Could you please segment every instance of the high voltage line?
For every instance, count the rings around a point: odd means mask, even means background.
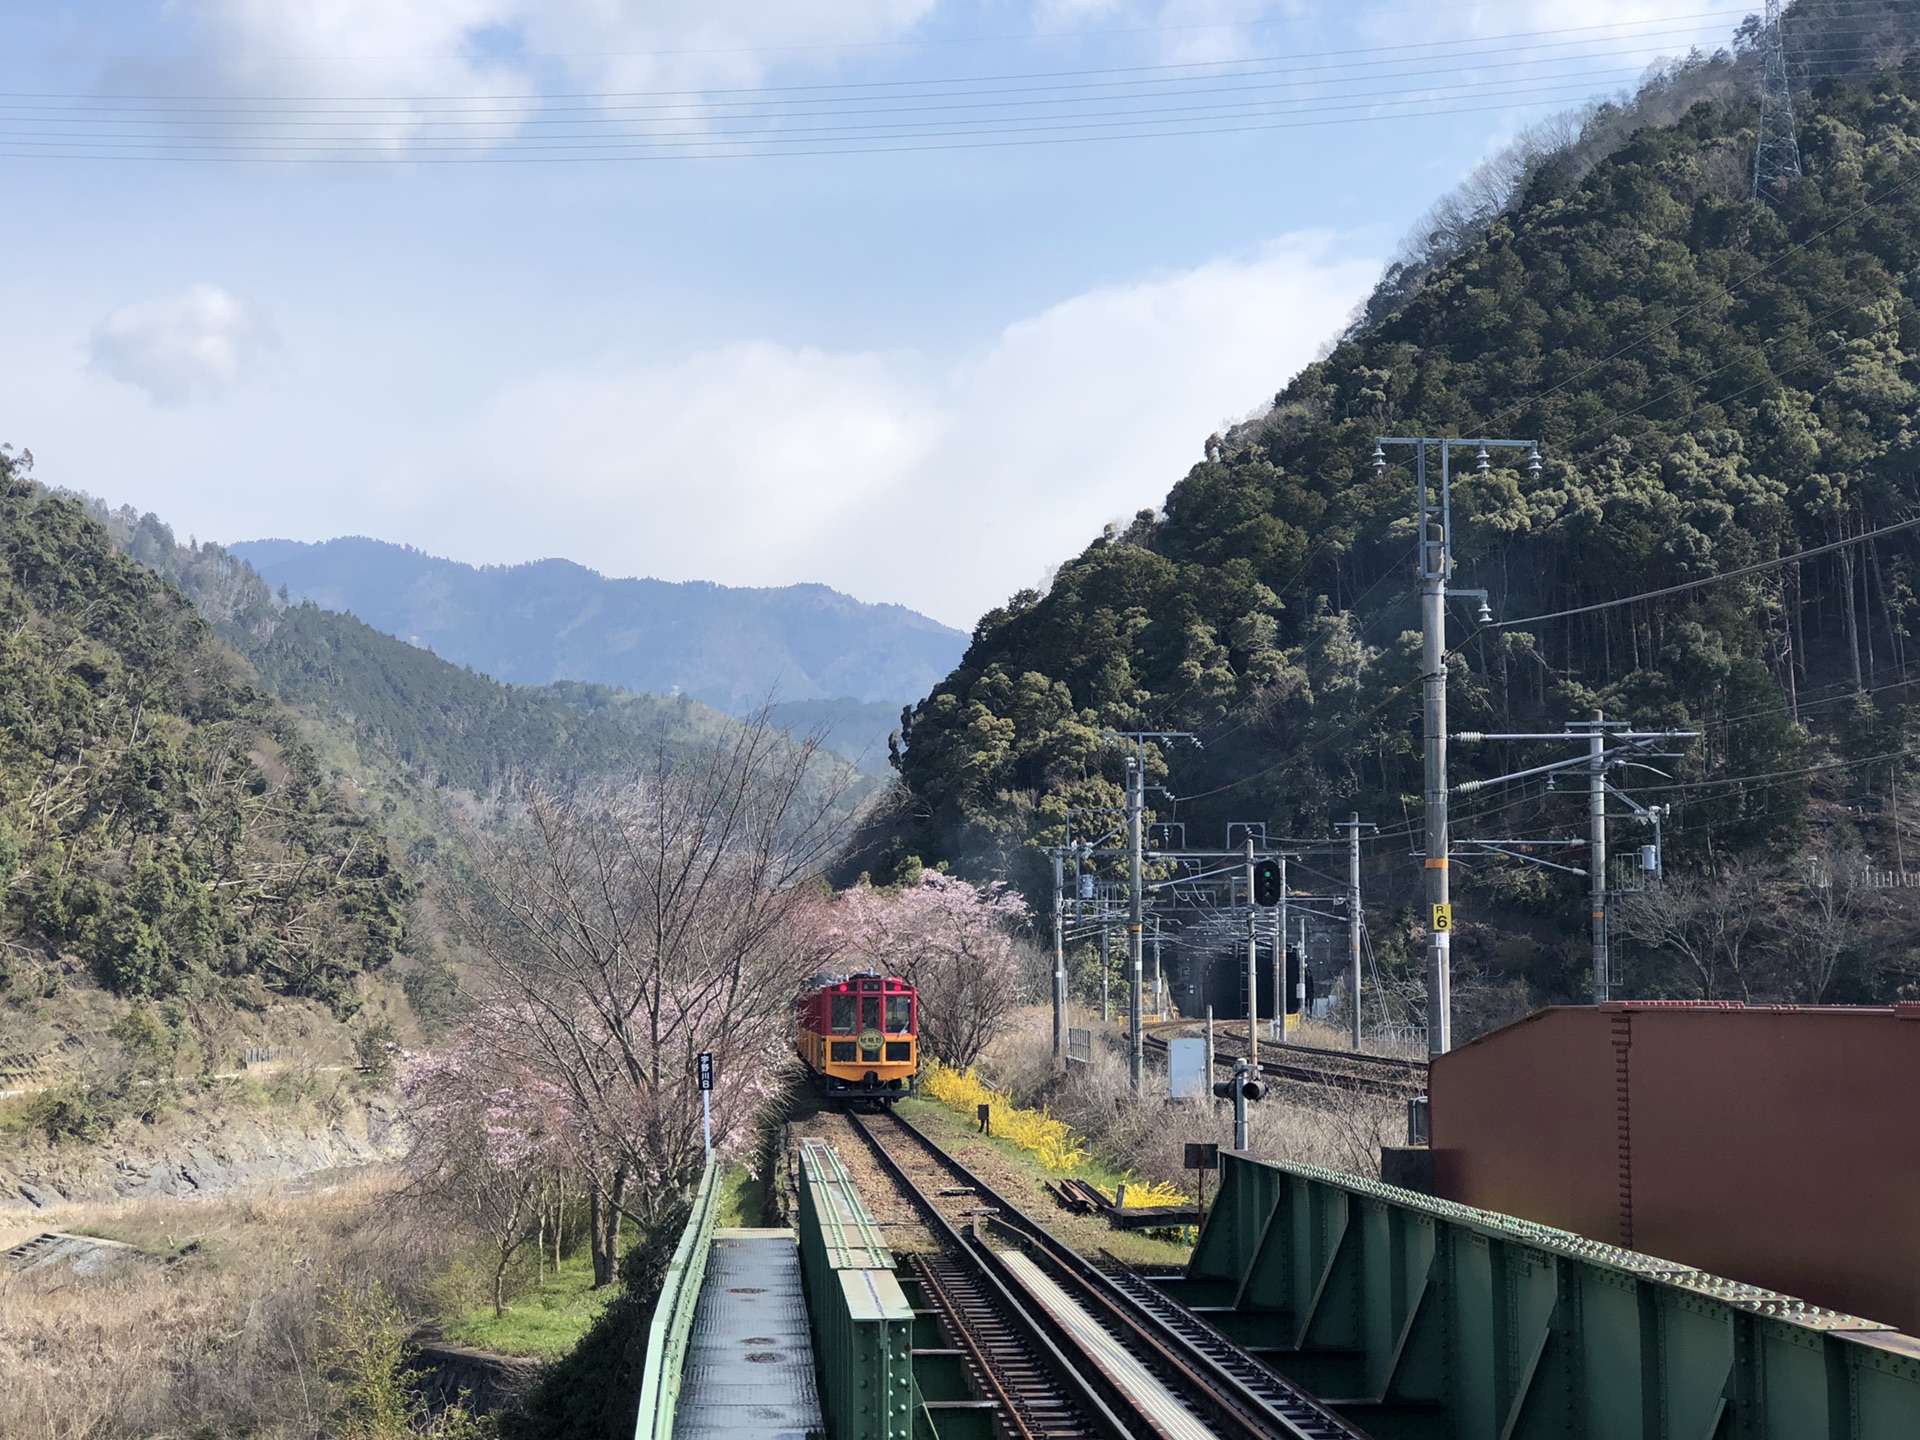
[[[1654,58],[1646,42],[1693,31],[1638,27],[1638,33],[1580,42],[1571,30],[1401,46],[1366,60],[1340,60],[1348,51],[1221,62],[907,81],[719,90],[450,97],[256,97],[0,95],[0,153],[18,158],[187,160],[211,162],[442,163],[730,158],[998,147],[1213,135],[1560,105],[1641,69],[1546,69],[1575,62]],[[1448,84],[1364,89],[1455,74],[1464,69],[1477,77]],[[1493,42],[1557,36],[1518,48],[1534,57],[1517,59]]]
[[[1514,41],[1534,39],[1542,43],[1517,49],[1562,48],[1594,42],[1546,38],[1609,30],[1641,30],[1644,38],[1696,34],[1698,27],[1650,31],[1645,23],[1613,22],[1602,25],[1551,29],[1446,41],[1431,41],[1283,55],[1248,56],[1212,61],[1180,61],[1142,65],[907,79],[891,81],[847,81],[669,90],[575,92],[531,91],[518,94],[488,93],[473,95],[245,96],[133,93],[116,96],[91,93],[0,91],[0,98],[68,100],[89,105],[109,105],[122,101],[199,100],[270,104],[348,102],[382,99],[409,103],[519,100],[658,98],[684,101],[709,96],[758,96],[887,90],[937,90],[941,87],[1027,80],[1087,80],[1091,77],[1138,77],[1163,74],[1177,81],[1198,74],[1257,74],[1278,65],[1361,54],[1371,59],[1308,69],[1382,68],[1425,57],[1460,60],[1515,52]],[[1674,19],[1715,18],[1715,11],[1665,17],[1659,23]],[[1117,79],[1090,83],[1114,84],[1138,82]]]

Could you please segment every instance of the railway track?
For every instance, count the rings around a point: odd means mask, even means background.
[[[1333,1085],[1360,1092],[1409,1098],[1427,1091],[1427,1062],[1264,1040],[1260,1048],[1260,1069],[1270,1077],[1311,1085]],[[1145,1028],[1144,1043],[1149,1048],[1165,1052],[1169,1038],[1200,1038],[1204,1033],[1204,1022],[1174,1021]],[[1215,1029],[1215,1065],[1228,1068],[1247,1053],[1244,1033],[1236,1035],[1217,1022]]]
[[[997,1400],[1010,1437],[1101,1436],[1116,1440],[1365,1440],[1365,1434],[1280,1377],[1161,1292],[1147,1278],[1111,1259],[1091,1262],[1028,1217],[905,1120],[891,1114],[848,1117],[878,1161],[946,1243],[942,1254],[907,1261],[967,1352],[981,1393]]]

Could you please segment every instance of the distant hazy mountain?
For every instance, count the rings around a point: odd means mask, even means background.
[[[848,709],[900,705],[922,697],[958,663],[969,637],[901,606],[864,604],[819,584],[756,589],[641,579],[611,579],[565,559],[482,569],[369,538],[353,537],[312,544],[268,539],[228,546],[271,584],[330,609],[350,612],[374,627],[504,681],[531,685],[575,679],[658,693],[682,693],[737,714],[766,702],[846,702]]]

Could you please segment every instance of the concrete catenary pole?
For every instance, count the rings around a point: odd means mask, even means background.
[[[1347,901],[1349,940],[1349,993],[1351,1017],[1351,1048],[1357,1053],[1362,1047],[1361,985],[1362,979],[1362,932],[1363,916],[1361,890],[1361,864],[1360,847],[1361,823],[1357,812],[1352,812],[1347,823],[1349,846],[1349,877]]]
[[[1435,923],[1434,917],[1450,913],[1447,759],[1446,573],[1449,546],[1443,506],[1424,505],[1420,519],[1421,557],[1420,599],[1423,647],[1424,803],[1424,868],[1428,923],[1427,970],[1429,1054],[1434,1057],[1450,1050],[1450,930]],[[1426,499],[1426,445],[1417,451],[1422,499]],[[1447,494],[1449,453],[1443,445],[1441,495]]]
[[[1110,1024],[1111,1018],[1110,986],[1111,974],[1110,914],[1111,894],[1100,899],[1101,913],[1101,1017],[1103,1026]]]
[[[1053,1058],[1056,1065],[1064,1063],[1067,991],[1064,952],[1064,851],[1056,846],[1052,853],[1053,901],[1053,970],[1052,993],[1053,1015]]]
[[[1129,904],[1128,937],[1130,982],[1129,1015],[1129,1073],[1132,1092],[1136,1098],[1142,1096],[1144,1081],[1143,984],[1144,869],[1143,862],[1144,751],[1143,741],[1138,754],[1130,758],[1126,801],[1129,853]]]
[[[1308,966],[1307,919],[1304,914],[1299,921],[1297,942],[1300,959],[1300,973],[1298,993],[1301,999],[1301,1012],[1304,1020],[1307,1014],[1306,997],[1309,989]]]
[[[1288,894],[1287,853],[1281,852],[1277,857],[1280,886],[1275,918],[1275,943],[1273,959],[1273,993],[1276,998],[1272,1033],[1284,1044],[1286,1020],[1286,966],[1288,919]]]
[[[1161,930],[1159,918],[1156,916],[1153,943],[1154,979],[1153,987],[1154,1011],[1157,1018],[1164,1019],[1165,1013],[1164,973],[1162,967],[1161,944]]]
[[[1212,1087],[1216,1055],[1213,1006],[1209,1003],[1205,1008],[1205,1079],[1206,1088],[1203,1092],[1207,1098],[1210,1109],[1217,1110],[1217,1103],[1213,1096]]]
[[[1245,990],[1247,1013],[1248,1059],[1252,1064],[1258,1064],[1258,907],[1253,903],[1254,887],[1255,847],[1250,834],[1244,843],[1245,870],[1244,879],[1248,909],[1245,975]]]
[[[1450,465],[1453,447],[1475,446],[1482,475],[1489,472],[1488,448],[1522,448],[1529,451],[1528,468],[1537,477],[1540,472],[1539,442],[1527,440],[1377,436],[1373,459],[1378,475],[1386,475],[1386,445],[1414,448],[1417,497],[1416,527],[1422,637],[1424,804],[1424,867],[1428,925],[1427,968],[1428,1041],[1430,1057],[1450,1049],[1450,952],[1451,922],[1448,821],[1446,607],[1451,567]],[[1440,456],[1438,487],[1431,485],[1427,455],[1436,446]],[[1491,619],[1484,591],[1455,591],[1481,596],[1483,620]]]
[[[1596,1003],[1605,1003],[1610,997],[1610,964],[1607,908],[1606,757],[1606,741],[1602,712],[1595,710],[1589,735],[1590,897],[1594,995]]]

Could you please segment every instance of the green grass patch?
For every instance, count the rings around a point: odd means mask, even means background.
[[[949,1152],[963,1144],[987,1144],[1027,1177],[1033,1193],[1024,1203],[1017,1193],[1006,1197],[1084,1251],[1091,1253],[1090,1238],[1097,1236],[1098,1245],[1133,1263],[1185,1263],[1191,1254],[1191,1232],[1149,1232],[1109,1230],[1102,1221],[1055,1212],[1044,1198],[1044,1182],[1054,1178],[1033,1154],[1003,1136],[979,1136],[973,1120],[936,1101],[919,1098],[896,1102],[897,1112]],[[1074,1172],[1076,1177],[1109,1190],[1128,1178],[1090,1155]]]
[[[744,1165],[735,1164],[727,1167],[722,1173],[720,1181],[721,1189],[716,1220],[717,1226],[753,1228],[764,1225],[766,1195],[765,1184]]]
[[[593,1291],[591,1257],[583,1253],[564,1260],[557,1272],[549,1270],[545,1279],[516,1294],[503,1316],[495,1317],[490,1303],[443,1325],[442,1332],[448,1340],[496,1353],[555,1360],[569,1353],[596,1320],[618,1289],[614,1285]]]

